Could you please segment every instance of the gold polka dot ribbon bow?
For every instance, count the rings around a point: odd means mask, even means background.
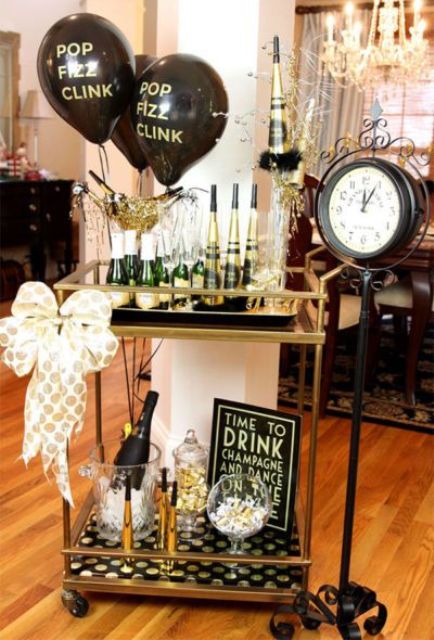
[[[0,345],[5,348],[1,359],[20,377],[33,372],[27,389],[25,405],[25,430],[22,457],[26,464],[40,452],[45,473],[52,467],[58,487],[62,495],[69,503],[73,504],[69,481],[67,454],[67,445],[74,431],[77,435],[82,429],[86,405],[87,390],[85,376],[89,373],[99,371],[110,364],[117,350],[118,341],[109,328],[111,313],[110,301],[106,294],[98,291],[86,290],[74,292],[59,309],[53,292],[44,284],[39,282],[27,282],[21,286],[12,305],[12,316],[0,320]]]

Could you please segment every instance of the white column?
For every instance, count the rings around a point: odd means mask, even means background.
[[[241,242],[245,239],[253,165],[262,146],[241,141],[241,128],[234,122],[234,116],[244,114],[269,101],[269,84],[263,81],[260,86],[247,74],[261,69],[264,63],[260,48],[278,32],[284,45],[291,47],[294,15],[294,0],[220,0],[214,3],[201,0],[171,0],[169,8],[166,0],[157,3],[157,17],[154,13],[156,0],[149,0],[145,15],[145,33],[146,29],[146,16],[158,26],[154,49],[160,56],[175,51],[197,55],[212,65],[222,77],[229,96],[230,118],[221,141],[209,154],[183,176],[179,183],[186,187],[199,186],[207,189],[211,183],[217,183],[221,246],[225,246],[230,208],[232,184],[237,181],[240,185]],[[156,412],[155,441],[166,450],[166,463],[171,463],[171,450],[180,442],[188,428],[195,428],[203,441],[209,441],[214,397],[249,403],[268,408],[276,408],[278,375],[279,345],[166,340],[152,362],[152,387],[160,392],[160,399]],[[258,133],[254,117],[248,120],[249,133],[254,141]],[[173,29],[173,19],[178,19],[177,35]],[[269,199],[268,195],[262,198],[268,208]],[[268,57],[268,71],[272,59]],[[153,340],[153,348],[159,342]]]

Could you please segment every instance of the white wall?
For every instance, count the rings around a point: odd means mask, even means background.
[[[182,53],[190,53],[201,57],[214,67],[222,78],[228,94],[230,116],[220,142],[202,159],[180,179],[180,183],[188,187],[197,185],[208,190],[211,183],[217,183],[218,206],[220,221],[220,245],[225,248],[228,229],[232,194],[232,184],[237,181],[240,186],[240,231],[243,246],[249,208],[252,176],[253,148],[249,143],[241,141],[242,129],[235,121],[235,116],[254,109],[256,101],[256,82],[247,74],[255,70],[258,41],[258,14],[259,0],[219,0],[219,2],[204,2],[200,0],[179,0],[179,18],[178,51]],[[252,138],[254,134],[253,118],[248,129]]]
[[[20,58],[21,74],[19,86],[21,105],[23,105],[27,90],[39,88],[36,65],[38,48],[45,34],[53,24],[63,17],[81,11],[80,0],[45,0],[38,2],[31,0],[15,0],[2,2],[0,24],[0,30],[18,32],[21,37]],[[82,139],[80,135],[53,112],[53,118],[49,120],[42,120],[39,127],[39,166],[58,174],[59,178],[78,179],[81,173],[81,153]],[[28,142],[29,155],[33,159],[33,137],[31,129],[27,126],[23,126],[22,132],[24,137],[23,141]]]

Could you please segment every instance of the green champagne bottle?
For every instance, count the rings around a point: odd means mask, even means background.
[[[145,288],[156,286],[155,282],[153,264],[154,255],[153,240],[152,234],[148,233],[142,233],[141,238],[141,258],[139,271],[137,279],[137,285]],[[158,295],[143,291],[145,292],[135,293],[135,302],[137,307],[145,310],[149,309],[158,308],[159,304]]]
[[[225,269],[224,286],[225,289],[236,289],[240,285],[241,277],[240,245],[239,236],[239,224],[238,201],[238,195],[239,189],[238,184],[234,184],[233,188],[232,207],[226,263]]]
[[[137,280],[139,268],[139,262],[137,252],[137,234],[136,230],[125,230],[124,234],[125,236],[125,255],[124,260],[130,286],[135,286]]]
[[[243,270],[242,285],[245,288],[253,283],[253,279],[257,270],[258,258],[258,231],[257,208],[257,184],[252,184],[251,205],[249,221]]]
[[[162,287],[170,287],[170,279],[168,270],[166,266],[165,259],[164,245],[162,236],[160,235],[158,239],[157,248],[157,254],[154,271],[154,276],[155,286]],[[159,308],[165,310],[169,309],[170,295],[166,294],[159,294]]]
[[[124,285],[128,285],[128,275],[125,268],[124,259],[124,236],[123,232],[114,232],[111,234],[112,254],[106,280],[106,284],[115,286]],[[110,292],[112,308],[116,308],[128,305],[130,300],[129,292]]]
[[[221,274],[220,257],[219,238],[217,220],[217,206],[216,185],[211,185],[210,219],[206,251],[206,255],[204,275],[204,288],[220,289],[221,284]],[[217,305],[223,303],[223,296],[204,296],[203,302],[209,305]]]
[[[185,247],[183,239],[181,235],[178,262],[172,273],[172,287],[189,287],[189,272],[188,267],[185,263],[184,259],[185,253]],[[185,307],[188,301],[188,297],[185,294],[173,295],[173,308],[180,308]]]
[[[203,249],[200,247],[199,252],[197,259],[192,268],[191,273],[191,288],[204,288],[204,278],[205,266],[203,258]],[[199,295],[192,296],[192,300],[196,300],[201,299]]]
[[[131,286],[135,286],[137,279],[139,267],[139,262],[137,254],[137,234],[136,230],[124,230],[125,251],[124,262],[128,277],[128,284]],[[130,296],[130,306],[134,307],[135,294],[131,293]]]

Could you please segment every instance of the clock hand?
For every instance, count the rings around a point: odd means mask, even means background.
[[[365,212],[366,208],[366,207],[368,203],[372,197],[376,189],[377,184],[375,187],[374,187],[362,206],[361,212]]]

